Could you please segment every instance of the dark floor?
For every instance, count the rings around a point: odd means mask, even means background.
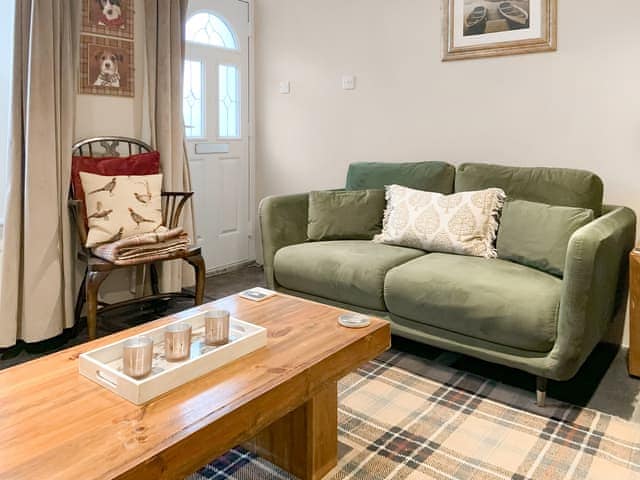
[[[640,380],[627,376],[626,349],[619,349],[609,344],[601,344],[594,351],[576,377],[568,382],[550,382],[548,393],[550,397],[577,405],[584,406],[640,423]],[[481,361],[457,354],[422,345],[396,337],[392,340],[395,347],[453,367],[489,378],[517,387],[533,392],[535,380],[532,376],[520,371]],[[31,345],[21,344],[0,354],[0,369],[6,368],[87,341],[86,324],[82,323],[76,328],[55,339]],[[100,316],[97,335],[102,336],[190,307],[192,300],[173,300],[162,306]],[[259,266],[250,266],[240,270],[207,278],[206,299],[212,301],[254,286],[264,286],[263,272]]]
[[[193,305],[193,300],[187,299],[173,299],[162,305],[147,305],[135,310],[130,309],[113,311],[99,316],[97,332],[98,338],[189,308]],[[29,344],[19,343],[16,347],[0,352],[0,370],[88,341],[86,324],[83,319],[76,327],[53,339],[35,344]],[[254,286],[264,286],[264,276],[261,266],[253,265],[236,271],[214,276],[208,278],[205,293],[205,302],[215,300]]]

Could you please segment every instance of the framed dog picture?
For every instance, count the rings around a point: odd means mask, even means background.
[[[557,50],[557,0],[443,0],[443,61],[474,58],[529,53]]]
[[[134,13],[133,4],[134,0],[81,0],[84,2],[83,9],[83,26],[82,31],[88,33],[132,39],[134,32]]]
[[[103,37],[83,34],[81,38],[80,79],[79,93],[129,97],[134,97],[134,56],[133,42],[124,40]]]

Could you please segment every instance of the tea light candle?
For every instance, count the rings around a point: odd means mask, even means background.
[[[225,310],[212,310],[205,313],[205,342],[207,345],[218,346],[226,344],[229,342],[229,333],[230,313]]]
[[[182,323],[172,324],[166,327],[164,336],[165,340],[164,342],[165,356],[166,360],[171,361],[182,361],[190,357],[192,327],[189,323]]]
[[[123,352],[122,356],[123,364],[123,372],[127,375],[133,378],[141,378],[145,377],[151,373],[153,356],[153,341],[150,337],[141,336],[126,340],[123,344]]]

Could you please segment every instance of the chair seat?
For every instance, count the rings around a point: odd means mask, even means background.
[[[383,286],[385,274],[392,268],[424,254],[424,252],[408,248],[386,245],[364,240],[347,240],[345,241],[311,242],[284,247],[277,252],[274,259],[274,269],[276,282],[283,287],[295,291],[330,299],[356,306],[378,310],[384,310]]]
[[[169,254],[151,258],[149,257],[138,258],[134,263],[120,264],[115,262],[111,262],[107,260],[92,254],[87,258],[84,252],[79,252],[78,257],[82,260],[87,262],[90,271],[107,271],[116,268],[122,268],[140,265],[144,265],[171,260],[176,260],[183,259],[194,256],[201,255],[201,247],[193,245],[183,250]]]
[[[547,352],[552,348],[556,338],[557,319],[562,285],[562,280],[546,273],[508,261],[438,253],[432,253],[395,268],[388,273],[385,282],[385,301],[389,311],[394,315],[419,323],[510,347],[536,352]]]

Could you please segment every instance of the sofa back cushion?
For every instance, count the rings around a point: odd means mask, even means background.
[[[455,187],[455,192],[472,191],[493,187],[502,188],[510,199],[517,199],[553,205],[591,209],[596,216],[600,216],[602,210],[603,194],[603,185],[601,180],[596,174],[582,170],[540,167],[526,168],[474,163],[466,163],[459,166],[456,174]]]
[[[371,240],[375,234],[379,234],[382,228],[382,221],[386,203],[384,190],[371,190],[343,191],[312,191],[309,195],[308,223],[307,236],[311,241],[332,240]]]
[[[455,169],[452,165],[442,162],[395,163],[361,162],[350,164],[346,181],[346,190],[383,189],[388,185],[395,184],[419,190],[448,194],[453,192]]]
[[[569,240],[575,231],[592,221],[594,217],[593,211],[589,209],[556,206],[520,200],[507,201],[503,209],[500,225],[497,236],[497,249],[498,257],[535,268],[557,276],[562,277]]]

